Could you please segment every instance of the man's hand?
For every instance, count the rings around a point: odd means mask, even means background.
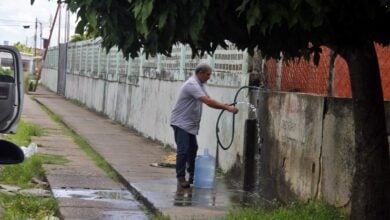
[[[225,104],[226,106],[226,110],[232,113],[238,113],[238,109],[234,106],[229,104]]]
[[[238,109],[231,104],[224,104],[217,101],[207,96],[203,96],[199,98],[200,101],[204,103],[210,107],[217,109],[223,109],[230,112],[235,113],[239,112],[238,111]]]

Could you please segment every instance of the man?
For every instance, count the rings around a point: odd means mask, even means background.
[[[212,68],[207,64],[199,64],[195,69],[195,74],[186,81],[181,88],[176,104],[172,112],[171,119],[171,126],[173,127],[175,140],[177,146],[176,163],[176,175],[178,186],[184,188],[188,188],[193,182],[195,163],[198,147],[196,137],[198,133],[202,111],[202,103],[204,103],[210,107],[217,109],[223,109],[233,113],[237,113],[238,109],[228,104],[223,104],[209,97],[203,85],[208,81],[212,73]],[[186,168],[188,164],[187,171],[189,175],[188,182],[186,179]]]

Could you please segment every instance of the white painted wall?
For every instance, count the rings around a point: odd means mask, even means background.
[[[188,48],[181,46],[176,51],[177,56],[169,58],[161,56],[147,60],[143,57],[134,60],[124,61],[119,55],[115,55],[116,49],[112,50],[108,55],[101,55],[100,60],[109,62],[99,65],[94,54],[87,55],[84,51],[93,51],[86,48],[89,44],[96,51],[96,43],[88,41],[84,44],[79,42],[68,47],[68,57],[73,57],[68,60],[65,97],[79,101],[95,111],[102,113],[126,126],[136,130],[145,136],[176,148],[174,141],[172,129],[169,124],[171,111],[175,103],[178,92],[185,79],[192,74],[197,63],[206,61],[215,66],[213,77],[209,81],[206,89],[211,97],[224,103],[232,103],[236,92],[240,86],[244,85],[247,80],[246,65],[246,53],[238,51],[234,49],[217,51],[216,55],[219,59],[211,57],[193,60],[187,60],[182,58],[188,58]],[[235,163],[238,154],[242,158],[244,135],[244,125],[248,115],[247,106],[238,105],[240,112],[236,115],[234,143],[229,151],[220,150],[219,159],[221,168],[226,171]],[[204,148],[209,148],[209,152],[214,155],[216,151],[216,120],[221,110],[212,109],[205,105],[203,110],[203,114],[198,139],[199,149],[198,154],[202,154]],[[220,124],[220,136],[225,144],[230,143],[232,117],[231,113],[225,112]],[[41,82],[55,92],[57,90],[56,71],[52,69],[43,69]],[[98,69],[102,71],[95,75],[91,74],[92,69]],[[240,97],[241,101],[249,99],[243,93]],[[78,56],[86,60],[79,61]],[[128,78],[119,80],[120,76]],[[114,57],[120,57],[120,60],[115,60]]]
[[[56,92],[57,90],[58,71],[57,69],[56,69],[45,69],[43,70],[44,74],[41,74],[41,82],[47,87],[51,90]]]

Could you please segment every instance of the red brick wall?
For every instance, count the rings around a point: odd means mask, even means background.
[[[320,61],[318,66],[315,66],[312,62],[308,62],[303,59],[297,59],[288,62],[284,62],[282,68],[281,91],[297,92],[312,93],[322,95],[327,95],[328,91],[329,64],[330,50],[324,47],[321,56]],[[344,59],[337,55],[335,61],[334,96],[339,97],[352,97],[347,65]],[[383,47],[376,45],[377,52],[381,74],[382,84],[385,99],[390,99],[390,47]],[[273,60],[269,60],[266,64],[266,69],[267,81],[265,82],[269,89],[273,90],[277,90],[276,82],[277,80],[277,61]]]

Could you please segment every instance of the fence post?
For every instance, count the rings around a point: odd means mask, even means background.
[[[105,54],[106,58],[106,69],[104,79],[108,80],[109,62],[110,62],[109,57],[110,51],[107,51],[109,52]]]
[[[85,76],[89,76],[87,69],[88,71],[88,64],[87,66],[88,62],[88,58],[89,50],[88,41],[86,42],[84,42],[85,52],[85,65],[84,69],[85,67],[84,74]]]
[[[82,51],[83,53],[82,48],[81,42],[78,46],[79,46],[79,49],[80,53],[79,51],[80,55],[79,60],[78,70],[79,76],[81,72],[82,58]]]
[[[119,54],[121,53],[117,52],[116,53],[116,58],[115,56],[116,61],[115,76],[115,80],[119,82]]]
[[[214,69],[215,65],[215,62],[214,55],[212,56],[211,57],[208,53],[207,58],[208,56],[208,62],[212,69]]]
[[[97,75],[100,79],[101,73],[101,47],[99,43],[98,48],[98,62],[97,60],[98,64]]]
[[[91,43],[91,47],[92,51],[91,58],[91,74],[93,77],[94,73],[93,75],[94,70],[94,66],[95,56],[94,57],[95,51],[95,45],[92,41]]]
[[[177,78],[184,80],[185,80],[185,73],[184,68],[185,70],[185,66],[186,52],[185,54],[186,50],[185,45],[181,44],[180,43],[181,48],[180,59],[180,69],[179,74],[180,72],[180,77]]]
[[[129,84],[129,76],[131,76],[132,66],[132,59],[129,54],[128,63],[127,74],[126,79],[126,83]]]
[[[140,62],[139,71],[140,71],[139,76],[144,76],[143,72],[143,68],[145,57],[145,56],[142,52],[141,50]]]
[[[157,54],[157,71],[161,73],[161,54]]]

